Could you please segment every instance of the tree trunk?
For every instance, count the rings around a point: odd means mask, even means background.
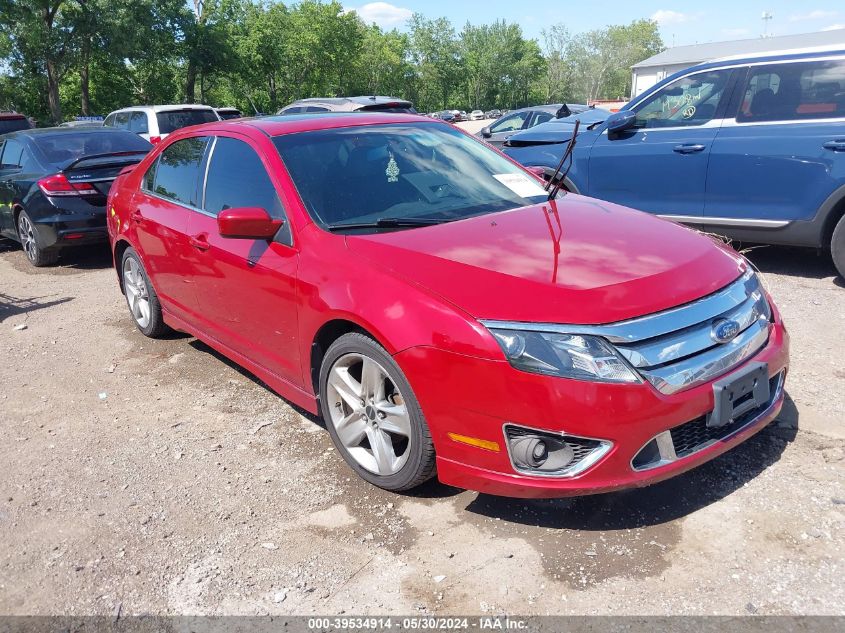
[[[48,85],[48,103],[52,122],[57,125],[62,122],[62,114],[59,90],[59,73],[54,60],[47,60],[46,64]]]
[[[189,60],[186,74],[185,95],[185,101],[188,103],[195,103],[195,87],[197,75],[197,70],[195,62],[193,60]]]
[[[90,44],[87,40],[83,46],[80,70],[81,108],[81,112],[83,116],[91,116],[89,81],[90,63]]]

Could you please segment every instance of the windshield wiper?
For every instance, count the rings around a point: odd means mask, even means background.
[[[450,220],[442,219],[420,218],[395,218],[387,217],[368,222],[361,222],[339,223],[326,225],[326,229],[330,231],[334,231],[346,229],[360,229],[373,228],[418,227],[441,224]]]

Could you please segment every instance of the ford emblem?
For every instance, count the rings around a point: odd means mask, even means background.
[[[728,319],[719,319],[714,322],[712,326],[711,335],[712,339],[718,343],[727,343],[734,339],[738,334],[740,330],[740,326],[738,322]]]

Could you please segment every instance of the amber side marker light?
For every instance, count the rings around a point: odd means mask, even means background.
[[[496,442],[472,437],[449,432],[448,437],[456,442],[465,444],[491,451],[498,452],[500,451],[500,445]]]

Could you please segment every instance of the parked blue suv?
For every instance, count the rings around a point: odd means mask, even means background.
[[[571,191],[637,208],[742,241],[829,248],[841,276],[845,274],[845,50],[797,53],[712,62],[692,67],[664,80],[600,123],[592,123],[579,134],[573,164],[564,186]],[[526,166],[556,167],[571,135],[563,128],[556,136],[554,121],[512,136],[503,151]]]

